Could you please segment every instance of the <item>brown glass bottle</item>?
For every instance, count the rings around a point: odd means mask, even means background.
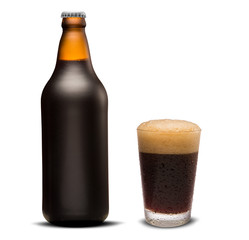
[[[62,27],[63,31],[59,47],[56,66],[51,78],[46,85],[43,91],[41,100],[42,120],[42,146],[43,168],[43,214],[47,221],[54,224],[67,226],[88,225],[94,225],[103,222],[106,218],[108,214],[108,160],[107,125],[107,107],[108,103],[107,96],[105,89],[95,73],[91,63],[85,31],[86,24],[83,13],[63,13]]]

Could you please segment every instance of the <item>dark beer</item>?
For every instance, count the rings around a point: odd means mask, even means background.
[[[144,200],[145,208],[157,213],[177,214],[178,213],[187,212],[191,208],[192,200],[192,195],[194,187],[197,159],[198,153],[182,154],[153,154],[140,152],[140,160],[141,172],[144,195]]]
[[[94,225],[103,222],[106,218],[108,214],[108,160],[107,137],[107,95],[105,89],[93,70],[84,29],[86,25],[84,17],[84,13],[62,13],[63,20],[62,23],[63,31],[59,48],[56,66],[51,78],[46,85],[43,91],[41,100],[42,118],[42,144],[43,166],[43,213],[45,218],[53,224],[69,226],[88,225]]]
[[[143,123],[137,128],[139,148],[139,153],[141,173],[143,192],[146,222],[156,226],[167,227],[178,226],[184,224],[190,220],[192,201],[195,179],[199,145],[200,133],[200,128],[195,124],[189,122],[177,120],[155,120]]]

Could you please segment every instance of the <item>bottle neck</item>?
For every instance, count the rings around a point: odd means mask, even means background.
[[[75,17],[71,17],[69,18],[63,18],[62,25],[63,31],[59,46],[57,61],[59,60],[72,61],[77,61],[90,59],[90,55],[86,36],[85,32],[85,28],[86,24],[84,18]]]

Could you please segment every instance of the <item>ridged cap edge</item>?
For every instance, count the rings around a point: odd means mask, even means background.
[[[85,12],[62,12],[61,15],[62,18],[73,17],[87,18],[86,17],[86,16]]]

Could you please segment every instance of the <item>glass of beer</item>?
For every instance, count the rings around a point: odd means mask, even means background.
[[[154,120],[142,123],[137,129],[142,184],[143,192],[145,217],[146,222],[152,225],[160,227],[173,227],[185,224],[190,220],[193,194],[195,179],[201,128],[197,125],[188,121],[178,120],[173,120],[165,119],[163,120]]]

